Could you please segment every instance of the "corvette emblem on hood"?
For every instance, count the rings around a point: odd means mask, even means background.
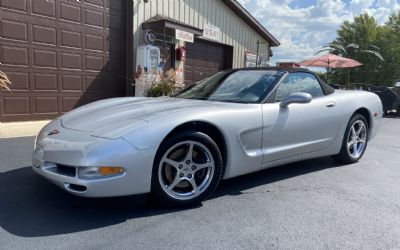
[[[53,130],[48,133],[48,136],[55,135],[61,133],[56,129]]]

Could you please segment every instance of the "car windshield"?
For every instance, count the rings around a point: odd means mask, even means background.
[[[203,100],[227,102],[246,103],[260,103],[267,96],[284,73],[283,71],[265,70],[240,70],[236,71],[223,71],[188,87],[174,96],[179,98]]]

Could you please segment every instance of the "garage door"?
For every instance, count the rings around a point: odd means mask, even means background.
[[[186,57],[184,74],[185,78],[185,84],[188,85],[201,80],[214,74],[224,69],[232,68],[232,47],[210,42],[199,39],[196,39],[194,43],[186,43],[186,47],[187,51]]]
[[[11,93],[0,93],[0,121],[32,120],[53,118],[76,107],[95,100],[123,95],[125,68],[124,36],[125,32],[123,0],[0,0],[1,21],[0,26],[0,69],[8,75],[13,83]]]

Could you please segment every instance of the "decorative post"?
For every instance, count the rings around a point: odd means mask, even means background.
[[[258,67],[259,52],[259,48],[260,42],[261,41],[257,40],[257,44],[256,55],[256,67]]]

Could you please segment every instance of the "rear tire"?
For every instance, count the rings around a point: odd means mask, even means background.
[[[349,164],[355,163],[359,161],[362,157],[367,147],[368,139],[368,130],[369,132],[368,124],[366,119],[363,115],[356,113],[358,114],[353,115],[348,124],[346,128],[342,143],[341,152],[337,155],[333,156],[334,159],[342,163]]]
[[[216,189],[221,179],[223,171],[222,157],[217,145],[209,136],[203,133],[194,131],[187,131],[176,134],[161,145],[156,155],[153,167],[152,176],[152,196],[154,201],[159,205],[169,207],[184,207],[196,205],[202,201]]]

